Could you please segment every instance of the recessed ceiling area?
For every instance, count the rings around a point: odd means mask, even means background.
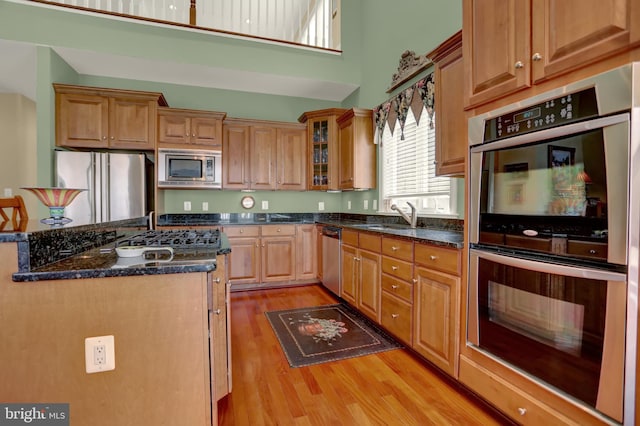
[[[176,62],[152,60],[63,47],[52,47],[53,50],[79,74],[202,87],[276,95],[298,97],[330,101],[341,102],[359,87],[354,84],[342,83],[308,78],[277,75]],[[9,93],[19,93],[35,101],[36,83],[36,45],[0,39],[0,56],[5,59],[0,62],[0,92]]]

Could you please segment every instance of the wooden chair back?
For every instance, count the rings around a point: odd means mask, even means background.
[[[2,222],[0,225],[0,230],[4,229],[8,222],[11,220],[14,230],[21,229],[25,225],[28,220],[28,216],[24,201],[20,194],[10,198],[0,198],[0,217]],[[11,215],[11,219],[7,215],[4,209],[12,209]]]

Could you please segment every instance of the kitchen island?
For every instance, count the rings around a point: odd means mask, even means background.
[[[155,425],[166,424],[208,425],[217,423],[217,400],[229,392],[228,313],[225,301],[228,289],[225,271],[226,247],[221,246],[214,258],[186,263],[177,249],[173,258],[179,263],[161,262],[118,268],[118,256],[113,251],[117,240],[145,230],[138,224],[111,224],[97,226],[82,226],[57,229],[4,233],[0,237],[0,304],[0,339],[4,342],[0,351],[0,401],[21,403],[69,403],[70,424],[112,425],[117,424]],[[115,370],[89,374],[85,370],[85,337],[115,336]],[[104,251],[104,243],[113,250]],[[61,250],[67,256],[59,260]]]

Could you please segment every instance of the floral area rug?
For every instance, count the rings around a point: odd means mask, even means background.
[[[299,367],[365,355],[403,347],[369,320],[345,304],[337,304],[304,308],[266,312],[266,316],[271,324],[291,367]]]

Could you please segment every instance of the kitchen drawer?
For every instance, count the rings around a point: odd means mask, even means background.
[[[382,256],[382,272],[386,273],[406,281],[411,281],[413,277],[413,263],[407,262],[386,256]]]
[[[344,229],[343,227],[341,236],[342,242],[343,244],[347,244],[356,247],[358,246],[358,240],[359,242],[358,233],[359,232],[346,229]]]
[[[463,356],[460,356],[460,381],[483,398],[520,424],[525,425],[542,425],[546,424],[561,425],[576,425],[581,423],[572,420],[516,387],[504,379]]]
[[[258,237],[260,234],[260,226],[255,225],[255,226],[248,225],[246,226],[224,226],[223,231],[228,237]]]
[[[422,265],[428,268],[437,270],[459,276],[461,273],[460,250],[447,248],[424,244],[415,244],[415,263]]]
[[[604,243],[590,242],[581,241],[573,240],[567,240],[567,253],[575,255],[584,256],[602,259],[607,259],[608,251],[608,245]]]
[[[380,322],[384,328],[406,343],[411,345],[412,341],[412,305],[384,291],[382,291],[381,316]]]
[[[382,254],[411,262],[413,262],[414,252],[413,246],[413,242],[411,241],[384,237],[382,241]]]
[[[359,247],[366,250],[378,253],[382,252],[381,251],[381,242],[382,238],[380,235],[376,235],[367,233],[359,233]]]
[[[534,250],[538,250],[547,252],[551,251],[551,238],[543,238],[531,237],[515,235],[505,235],[505,245],[512,247],[519,247]]]
[[[386,274],[382,274],[382,289],[387,292],[396,296],[408,302],[408,303],[412,303],[413,299],[413,287],[412,283],[401,280]]]
[[[261,225],[261,232],[263,237],[268,236],[281,236],[285,235],[288,236],[295,235],[296,231],[296,224],[287,224],[285,225]]]

